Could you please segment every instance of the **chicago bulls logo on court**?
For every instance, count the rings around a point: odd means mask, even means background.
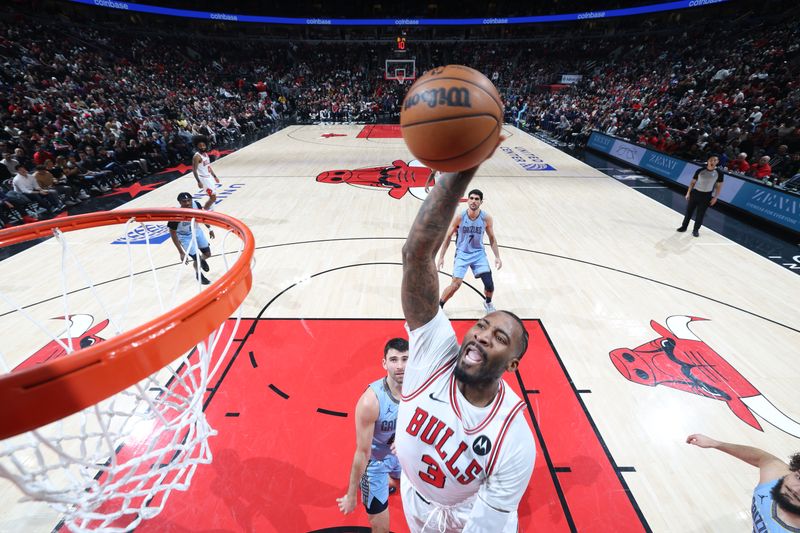
[[[706,319],[695,317],[679,315],[667,317],[665,328],[653,320],[649,324],[660,337],[634,349],[620,348],[610,352],[611,360],[619,372],[627,379],[635,383],[650,386],[662,385],[712,399],[724,401],[737,417],[754,428],[763,431],[754,413],[779,429],[800,439],[800,424],[780,411],[754,386],[721,356],[689,330],[690,322]]]
[[[390,165],[360,169],[348,170],[331,170],[320,173],[316,178],[316,182],[333,184],[346,183],[352,185],[386,189],[392,198],[399,199],[405,196],[409,191],[415,196],[420,197],[420,192],[433,185],[432,170],[415,160],[408,163],[401,160],[395,160]]]
[[[69,325],[64,332],[60,334],[58,339],[48,343],[15,368],[14,371],[26,369],[64,356],[70,353],[92,345],[105,339],[97,334],[107,327],[109,320],[105,320],[92,327],[94,316],[86,314],[76,314],[68,316]],[[64,320],[64,317],[57,317],[58,320]]]

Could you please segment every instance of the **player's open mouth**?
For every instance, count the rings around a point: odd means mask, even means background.
[[[462,352],[462,360],[466,365],[471,366],[482,364],[487,359],[485,354],[478,344],[473,342],[466,345]]]

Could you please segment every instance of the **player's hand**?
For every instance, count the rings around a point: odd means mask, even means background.
[[[184,263],[185,261],[186,256],[185,252],[181,251],[180,252],[180,259],[181,263]]]
[[[685,197],[688,201],[690,197],[690,191],[687,191],[686,195],[685,193]]]
[[[688,436],[686,440],[687,444],[692,444],[702,448],[714,448],[718,446],[720,442],[705,435],[701,434],[693,434]]]
[[[356,498],[346,495],[341,498],[337,498],[337,503],[340,511],[344,514],[348,514],[354,511],[356,504]]]
[[[710,202],[710,206],[714,206],[717,201],[717,197],[712,197],[711,201]]]
[[[437,268],[438,270],[442,270],[444,265],[444,258],[439,258],[439,259],[437,262]]]
[[[495,260],[495,265],[497,270],[500,270],[502,267],[502,260],[498,257],[496,257]]]
[[[209,230],[209,238],[211,239],[215,239],[215,237],[214,230]]]

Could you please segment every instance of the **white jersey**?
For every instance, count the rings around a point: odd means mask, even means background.
[[[454,531],[495,533],[517,530],[516,510],[529,482],[535,459],[535,441],[524,416],[524,402],[501,380],[498,392],[491,404],[485,407],[472,406],[460,392],[453,374],[459,350],[455,334],[444,312],[440,309],[435,318],[423,326],[409,332],[409,358],[405,371],[396,434],[396,449],[403,471],[403,504],[408,524],[412,531]]]
[[[201,184],[201,188],[205,190],[208,195],[215,188],[215,181],[210,171],[211,162],[207,153],[198,152],[194,155],[200,155],[200,162],[197,168],[197,174]]]

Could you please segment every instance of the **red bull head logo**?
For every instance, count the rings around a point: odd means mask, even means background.
[[[333,170],[320,173],[316,178],[316,182],[333,184],[344,183],[352,185],[387,189],[390,197],[400,199],[410,190],[418,188],[423,189],[432,185],[434,181],[432,177],[433,171],[416,161],[407,163],[401,160],[395,160],[391,165],[361,169],[347,170]]]
[[[97,334],[107,327],[109,320],[105,320],[91,328],[94,319],[92,315],[84,314],[77,314],[68,316],[69,325],[65,331],[59,335],[59,338],[48,343],[19,365],[13,371],[20,371],[65,356],[73,352],[90,346],[105,339]],[[59,317],[58,320],[64,320],[64,317]]]
[[[800,424],[780,411],[753,385],[722,357],[692,333],[688,327],[691,322],[706,319],[695,317],[678,315],[667,318],[665,328],[653,320],[649,324],[660,337],[634,349],[620,348],[610,352],[611,360],[619,372],[629,381],[653,387],[660,385],[725,402],[738,418],[754,428],[763,431],[755,414],[776,427],[800,439]]]

